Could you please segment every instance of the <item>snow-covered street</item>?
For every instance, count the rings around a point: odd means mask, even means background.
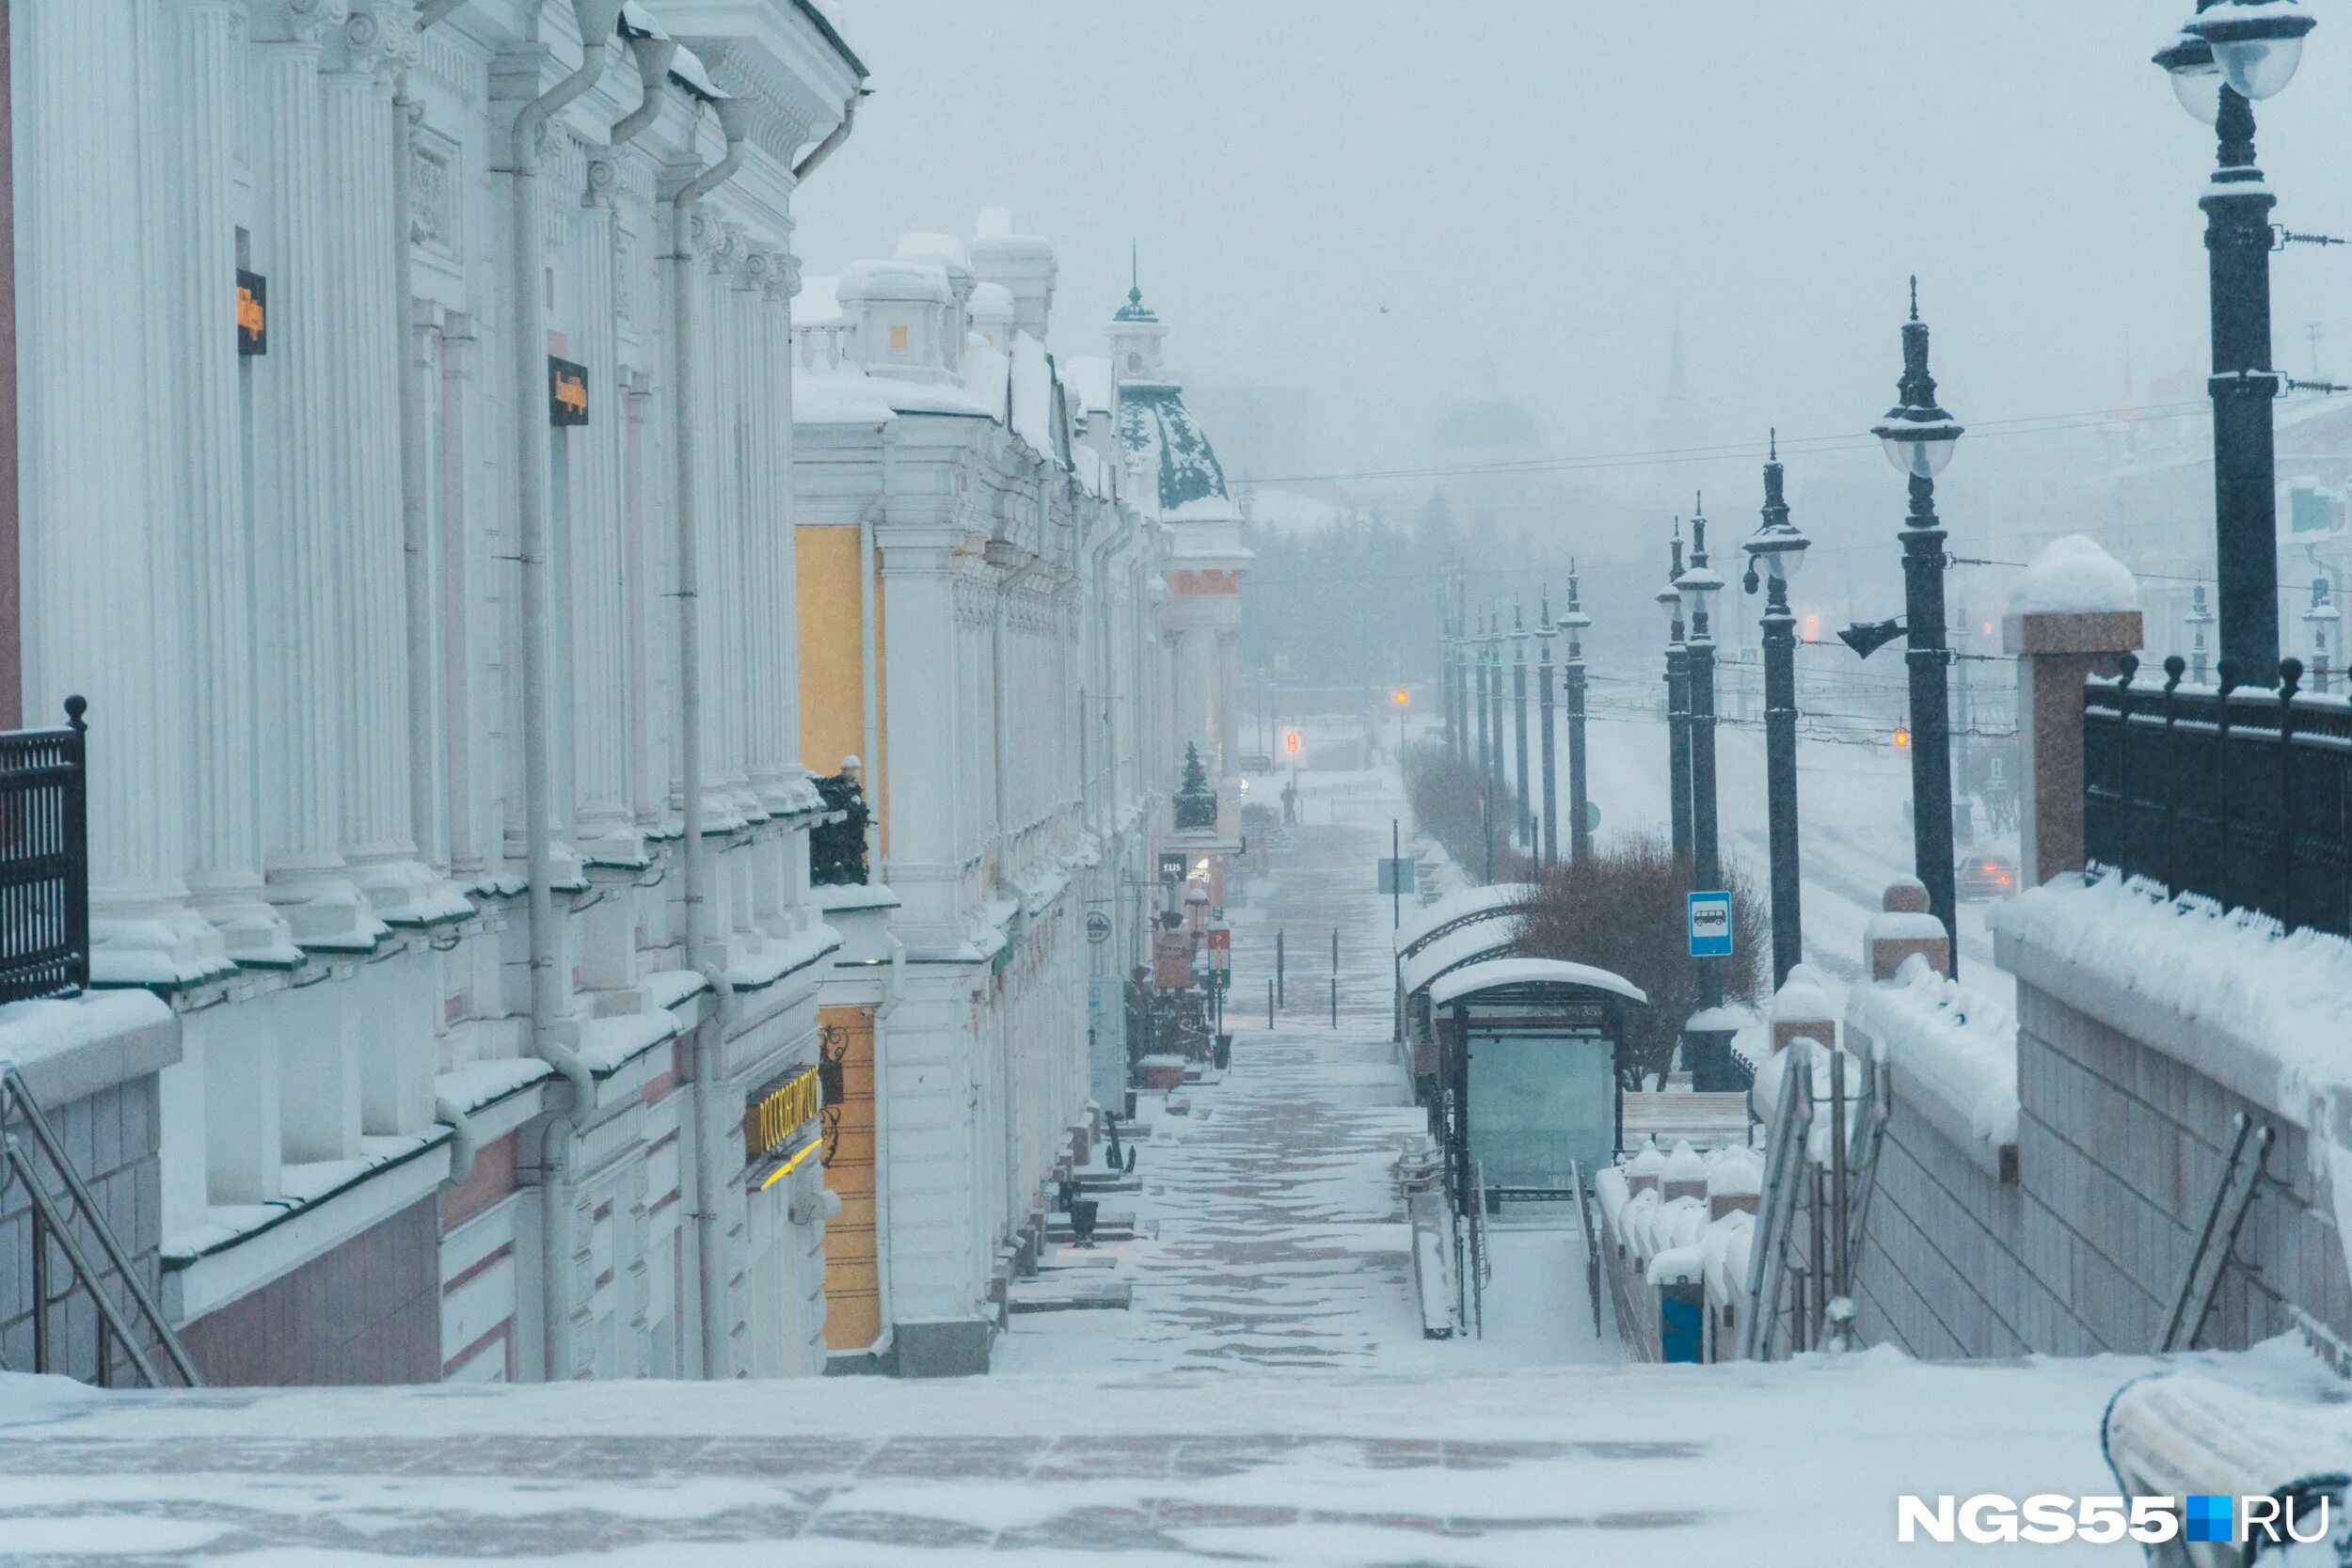
[[[767,1561],[780,1545],[831,1565],[1031,1561],[1398,1563],[1529,1568],[1588,1558],[1747,1565],[1883,1560],[1899,1492],[2104,1492],[2097,1428],[2107,1397],[2143,1364],[2116,1358],[1934,1368],[1885,1352],[1767,1366],[1635,1367],[1592,1331],[1576,1240],[1537,1221],[1502,1226],[1485,1340],[1425,1341],[1413,1307],[1405,1223],[1387,1169],[1400,1139],[1421,1124],[1386,1034],[1386,902],[1370,891],[1394,797],[1370,786],[1310,797],[1309,822],[1233,916],[1239,998],[1260,997],[1276,929],[1287,932],[1289,1005],[1271,1032],[1241,1006],[1231,1075],[1178,1091],[1184,1115],[1156,1114],[1137,1156],[1136,1240],[1054,1252],[1048,1268],[1115,1269],[1135,1286],[1130,1308],[1017,1315],[997,1373],[948,1382],[628,1383],[529,1388],[103,1394],[55,1379],[0,1378],[0,1563],[421,1563],[479,1560],[673,1565]],[[2317,1375],[2297,1356],[2266,1357],[2271,1381],[2300,1386]],[[1340,1025],[1329,1025],[1328,941],[1341,930]],[[2042,1562],[2112,1560],[2084,1546],[2041,1550]]]

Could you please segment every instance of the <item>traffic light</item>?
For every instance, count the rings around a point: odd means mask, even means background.
[[[1392,694],[1392,701],[1395,706],[1400,709],[1406,708],[1409,703],[1409,693],[1407,689],[1403,688],[1397,688]]]
[[[1899,752],[1908,750],[1911,743],[1911,732],[1907,724],[1898,723],[1893,735],[1893,743],[1896,750]]]
[[[1295,730],[1285,731],[1284,745],[1286,753],[1295,755],[1300,750],[1298,731]]]

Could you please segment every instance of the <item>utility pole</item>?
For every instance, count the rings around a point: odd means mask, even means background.
[[[1588,819],[1585,740],[1586,672],[1581,637],[1592,619],[1581,610],[1579,575],[1573,559],[1569,570],[1567,609],[1561,624],[1568,638],[1565,670],[1569,758],[1569,802],[1571,860],[1579,865],[1588,862],[1593,852]]]
[[[1520,841],[1534,848],[1532,818],[1533,792],[1530,786],[1530,764],[1526,647],[1529,635],[1524,624],[1521,607],[1515,598],[1512,641],[1512,676],[1517,786],[1514,817]]]
[[[1553,664],[1553,637],[1556,629],[1551,617],[1547,584],[1541,598],[1541,620],[1538,631],[1540,653],[1538,682],[1540,693],[1540,766],[1542,819],[1538,856],[1539,866],[1547,872],[1558,864],[1558,846],[1555,771],[1555,736]]]

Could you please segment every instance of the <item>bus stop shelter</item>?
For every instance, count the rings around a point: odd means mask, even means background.
[[[1482,1193],[1486,1199],[1565,1197],[1574,1187],[1572,1169],[1593,1170],[1613,1159],[1619,1147],[1626,1067],[1623,1022],[1627,1008],[1648,1006],[1645,992],[1614,973],[1562,959],[1500,957],[1468,964],[1435,980],[1429,1001],[1438,1025],[1443,1133],[1458,1196]]]
[[[1460,926],[1421,946],[1401,963],[1399,982],[1403,992],[1404,1033],[1411,1047],[1411,1062],[1417,1093],[1426,1101],[1434,1098],[1438,1083],[1438,1053],[1429,994],[1437,980],[1471,964],[1514,954],[1518,928],[1517,911],[1505,909]]]

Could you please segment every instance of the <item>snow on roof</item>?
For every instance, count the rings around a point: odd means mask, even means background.
[[[1475,886],[1443,897],[1422,910],[1412,921],[1404,922],[1394,933],[1394,949],[1399,955],[1409,956],[1413,950],[1450,926],[1462,921],[1485,917],[1519,909],[1532,900],[1537,891],[1534,883],[1509,882]]]
[[[2089,535],[2077,533],[2054,539],[2033,561],[2009,600],[2008,613],[2080,613],[2127,611],[2139,609],[2139,593],[2132,574]]]
[[[1063,383],[1070,390],[1076,411],[1083,413],[1106,412],[1112,407],[1112,381],[1110,360],[1104,356],[1079,356],[1057,360]]]
[[[1772,998],[1768,1015],[1773,1022],[1836,1020],[1836,1014],[1816,971],[1808,965],[1800,963],[1791,967],[1788,976]]]
[[[793,422],[797,425],[888,425],[897,413],[890,400],[882,395],[885,384],[853,372],[814,373],[796,371],[792,377]]]
[[[1012,294],[1004,285],[992,281],[983,281],[975,285],[968,302],[969,310],[975,322],[985,321],[996,324],[1009,324],[1014,317],[1016,307]]]
[[[1053,429],[1053,366],[1042,344],[1033,336],[1024,331],[1014,336],[1011,354],[1011,429],[1032,451],[1050,461],[1057,461],[1057,447]]]
[[[1641,1006],[1647,1006],[1646,992],[1615,974],[1588,965],[1550,958],[1510,958],[1487,960],[1466,967],[1439,979],[1432,989],[1432,1004],[1439,1007],[1474,997],[1482,992],[1516,986],[1537,985],[1567,987],[1604,991]]]
[[[1424,990],[1443,974],[1467,964],[1509,954],[1515,944],[1517,922],[1513,917],[1479,921],[1457,928],[1432,941],[1403,962],[1401,981],[1408,996]],[[1497,911],[1506,915],[1513,911]]]
[[[841,325],[845,319],[840,305],[837,292],[840,279],[836,275],[804,277],[800,292],[790,301],[791,320],[794,326]]]
[[[866,260],[850,263],[840,275],[836,292],[843,302],[872,297],[919,300],[933,303],[947,303],[951,297],[946,270],[929,261]]]

